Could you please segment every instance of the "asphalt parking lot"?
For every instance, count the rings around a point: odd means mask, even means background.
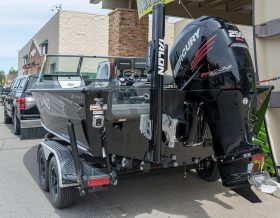
[[[0,105],[0,217],[69,217],[183,217],[247,217],[280,217],[280,199],[274,196],[258,192],[250,193],[251,200],[258,203],[252,203],[229,189],[222,187],[221,182],[208,183],[201,180],[192,172],[188,173],[187,179],[183,179],[183,172],[174,172],[140,178],[134,178],[130,180],[121,181],[117,187],[111,187],[108,191],[91,194],[82,198],[72,207],[67,209],[61,210],[54,209],[49,201],[48,193],[41,192],[37,182],[37,177],[36,148],[40,140],[21,140],[12,134],[12,125],[5,125],[3,121],[3,107]]]

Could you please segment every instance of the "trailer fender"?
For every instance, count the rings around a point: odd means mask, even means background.
[[[71,152],[69,149],[55,141],[49,140],[45,140],[40,143],[40,144],[38,148],[38,151],[41,146],[43,148],[46,160],[49,160],[52,155],[55,157],[57,164],[58,168],[59,180],[59,187],[62,188],[73,186],[77,186],[77,180],[74,162]],[[38,153],[37,155],[37,162],[38,160]]]

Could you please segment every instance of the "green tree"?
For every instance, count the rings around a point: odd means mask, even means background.
[[[2,70],[0,70],[0,84],[4,85],[6,80],[6,76],[4,71]]]
[[[18,76],[18,70],[16,70],[12,67],[9,71],[9,74],[15,75],[13,76],[16,77]]]

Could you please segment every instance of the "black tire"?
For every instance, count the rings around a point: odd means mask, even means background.
[[[4,110],[4,123],[7,124],[11,124],[12,122],[12,118],[8,116],[6,109],[5,107]]]
[[[60,209],[69,207],[70,206],[74,203],[76,199],[75,194],[75,190],[73,187],[61,188],[59,187],[58,170],[57,163],[55,157],[52,157],[49,164],[49,185],[51,200],[52,205],[56,208]]]
[[[49,180],[48,178],[49,174],[48,167],[48,162],[45,158],[45,156],[43,148],[42,149],[41,145],[38,151],[38,166],[39,182],[40,188],[44,191],[49,191]]]
[[[13,117],[13,124],[14,126],[13,131],[15,135],[19,135],[20,133],[20,122],[17,116],[17,114],[15,110]]]
[[[220,175],[217,162],[212,160],[206,160],[201,162],[202,166],[203,164],[203,169],[196,169],[196,171],[199,177],[204,180],[208,182],[212,182],[216,181],[220,179]]]

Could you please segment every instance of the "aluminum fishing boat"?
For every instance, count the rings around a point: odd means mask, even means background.
[[[32,92],[41,114],[42,126],[50,132],[39,148],[38,159],[41,166],[39,171],[43,176],[52,154],[57,150],[55,157],[61,168],[60,187],[77,186],[84,192],[83,179],[88,178],[86,187],[115,184],[119,175],[134,172],[145,172],[156,169],[184,166],[185,169],[194,168],[202,179],[213,182],[221,177],[224,186],[234,188],[252,183],[264,190],[263,182],[268,181],[267,176],[261,173],[263,158],[262,149],[251,141],[257,123],[262,121],[254,116],[262,102],[254,102],[256,91],[253,65],[250,56],[247,43],[238,28],[217,18],[201,17],[184,28],[171,49],[170,59],[173,76],[164,76],[162,95],[156,95],[155,77],[149,73],[150,59],[113,57],[47,55],[38,80]],[[66,153],[73,156],[74,171],[68,172],[69,168],[62,157]],[[93,180],[100,177],[84,176],[90,167],[100,172],[102,180]],[[160,134],[155,135],[155,113],[161,117]],[[155,95],[162,101],[162,107],[157,107],[154,102]],[[267,192],[273,191],[275,186],[266,182]],[[150,143],[155,137],[159,137],[158,143]],[[42,187],[46,188],[45,180],[41,180]],[[264,93],[263,99],[268,95],[269,91]]]

